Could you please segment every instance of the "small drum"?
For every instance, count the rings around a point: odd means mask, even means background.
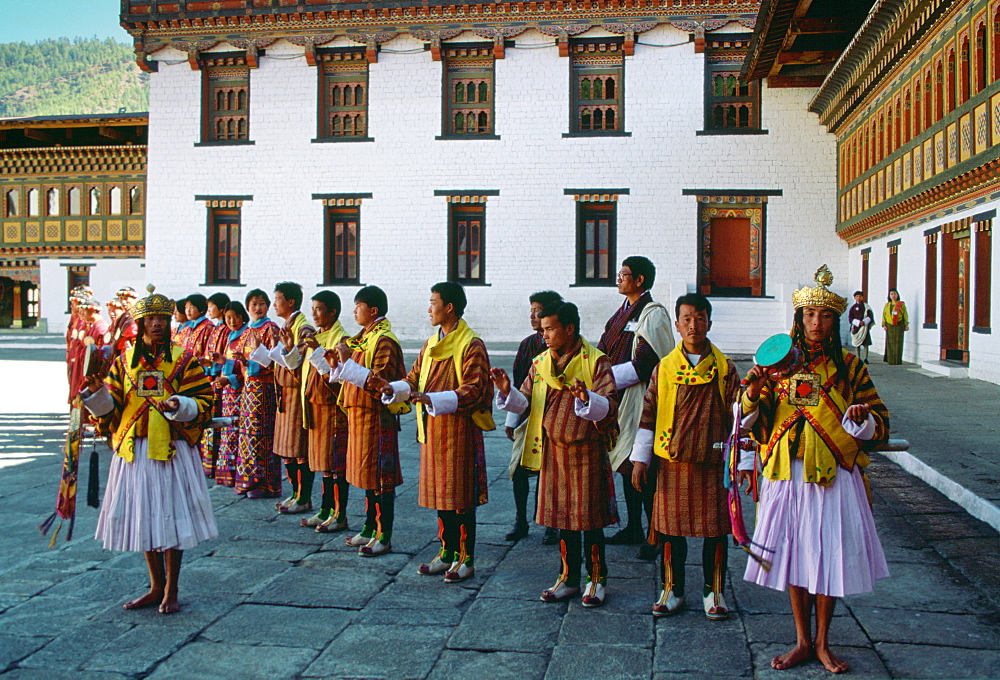
[[[790,377],[800,371],[804,363],[802,352],[793,345],[791,336],[787,334],[776,334],[762,342],[754,356],[754,363],[765,369],[769,378],[773,380],[779,380]]]

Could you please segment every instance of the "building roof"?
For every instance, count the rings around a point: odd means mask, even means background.
[[[127,113],[81,114],[11,118],[0,118],[0,149],[10,149],[77,146],[146,145],[148,136],[148,113]]]

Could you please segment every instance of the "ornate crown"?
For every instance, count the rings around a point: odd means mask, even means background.
[[[825,263],[816,272],[814,279],[818,285],[814,287],[804,287],[794,292],[792,296],[793,306],[796,310],[803,307],[821,307],[829,309],[840,315],[844,313],[847,307],[847,299],[829,291],[827,287],[833,282],[834,277]]]
[[[100,310],[100,304],[95,298],[87,296],[78,298],[78,306],[82,309],[91,309]]]
[[[133,299],[137,298],[137,294],[134,288],[126,286],[119,289],[116,293],[116,298],[121,298],[125,297]]]
[[[150,295],[144,298],[138,300],[131,306],[131,313],[134,321],[148,316],[159,315],[172,316],[175,305],[174,301],[161,294],[155,294],[155,285],[149,284],[146,288]]]
[[[80,301],[86,298],[93,296],[93,291],[89,286],[81,284],[74,287],[71,291],[69,297],[72,300]]]

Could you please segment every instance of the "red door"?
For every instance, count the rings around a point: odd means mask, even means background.
[[[751,269],[751,227],[749,218],[726,217],[711,219],[710,274],[711,291],[713,295],[744,295],[748,296],[752,294]]]

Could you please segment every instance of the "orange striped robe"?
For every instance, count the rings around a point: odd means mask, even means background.
[[[345,381],[342,386],[342,403],[347,415],[349,435],[347,453],[347,480],[352,486],[381,494],[391,490],[403,482],[399,460],[398,439],[398,421],[381,402],[380,393],[360,388]],[[402,351],[400,344],[384,336],[377,342],[371,366],[365,366],[365,352],[360,350],[353,352],[352,359],[357,363],[370,369],[373,374],[390,382],[404,379],[406,372]]]
[[[341,475],[345,474],[348,437],[347,416],[337,405],[341,387],[339,383],[331,383],[322,375],[304,358],[307,365],[307,376],[304,388],[307,408],[311,409],[307,421],[309,466],[312,471],[332,472]]]
[[[308,454],[308,431],[304,426],[301,395],[301,366],[292,371],[275,364],[273,369],[278,407],[275,418],[274,433],[274,454],[284,458],[306,458]],[[286,325],[289,327],[295,318],[294,314]],[[302,327],[312,327],[307,322]],[[295,337],[295,343],[299,341],[301,337]],[[302,361],[308,361],[304,355]]]
[[[485,345],[480,338],[474,338],[466,350],[462,363],[463,382],[460,387],[452,359],[433,362],[425,389],[426,392],[455,391],[459,399],[457,413],[432,417],[426,416],[425,442],[421,447],[418,505],[436,510],[465,512],[487,502],[487,489],[480,481],[478,460],[483,449],[483,433],[472,421],[472,414],[478,410],[491,407],[493,396],[493,385],[489,378],[489,359]],[[412,391],[417,391],[421,368],[426,348],[426,343],[406,378]]]
[[[728,360],[728,371],[725,381],[725,401],[721,396],[717,381],[700,385],[679,385],[675,403],[674,434],[669,447],[676,460],[672,462],[654,454],[649,474],[657,476],[652,519],[652,530],[664,535],[694,537],[717,537],[732,533],[727,502],[727,492],[723,485],[725,469],[722,452],[713,448],[714,443],[726,441],[732,425],[732,405],[739,396],[740,377],[732,361]],[[659,368],[653,372],[645,397],[639,428],[655,431],[658,404],[657,391]]]
[[[610,409],[603,420],[596,422],[579,417],[575,412],[575,397],[567,390],[547,389],[543,426],[543,448],[538,487],[536,523],[543,526],[574,531],[584,531],[602,528],[617,521],[611,507],[614,496],[613,481],[608,456],[609,444],[618,434],[618,412],[617,393],[610,360],[603,356],[597,359],[592,391],[608,399]],[[530,403],[536,368],[533,363],[520,389]],[[555,362],[554,373],[560,374],[582,346],[578,345]]]

